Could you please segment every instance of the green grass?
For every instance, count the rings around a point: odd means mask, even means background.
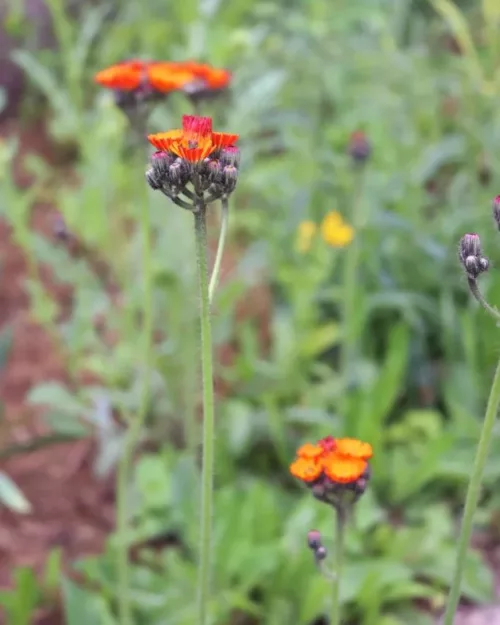
[[[115,467],[124,433],[111,419],[111,407],[128,419],[140,409],[143,375],[141,320],[143,297],[139,216],[144,197],[147,145],[107,94],[92,83],[94,72],[127,58],[200,59],[235,71],[230,97],[204,104],[217,129],[241,134],[242,166],[230,210],[230,279],[223,280],[214,303],[213,332],[216,343],[238,346],[229,366],[216,359],[216,374],[230,390],[217,400],[215,499],[211,615],[213,624],[316,625],[329,610],[330,583],[318,574],[306,545],[306,532],[314,527],[331,537],[331,512],[294,484],[287,470],[298,444],[329,434],[354,435],[373,444],[372,480],[346,536],[341,599],[345,625],[430,624],[431,610],[417,610],[419,604],[442,610],[454,569],[456,520],[464,495],[500,341],[496,325],[470,297],[457,257],[458,240],[466,232],[479,232],[493,266],[480,285],[491,304],[500,303],[499,255],[489,205],[500,188],[500,90],[498,32],[484,37],[479,8],[462,7],[478,51],[467,50],[462,24],[448,4],[381,0],[285,2],[238,0],[230,2],[122,2],[111,20],[107,6],[85,9],[79,21],[68,19],[60,0],[50,0],[61,51],[36,54],[20,50],[15,57],[29,74],[32,94],[44,94],[53,138],[76,146],[78,187],[62,182],[52,187],[52,198],[72,232],[107,263],[122,295],[119,307],[87,263],[26,227],[33,191],[18,191],[1,171],[0,209],[35,267],[28,281],[33,313],[66,347],[72,377],[85,368],[99,375],[101,384],[70,391],[55,383],[34,388],[29,401],[49,407],[47,419],[56,431],[79,435],[100,425],[99,471]],[[140,457],[130,487],[131,543],[164,531],[175,532],[180,544],[161,553],[159,568],[143,564],[132,567],[130,600],[135,624],[195,625],[196,617],[199,476],[188,450],[198,432],[188,431],[199,405],[196,264],[191,215],[149,191],[150,215],[154,230],[152,255],[153,323],[157,331],[143,437],[160,442],[158,451]],[[68,624],[98,623],[117,625],[116,536],[111,536],[104,555],[77,564],[103,591],[92,593],[66,580],[62,589]],[[318,245],[307,254],[296,251],[297,226],[306,218],[318,222],[332,209],[357,226],[355,272],[351,250]],[[75,286],[75,303],[71,318],[59,323],[54,304],[37,279],[36,263],[48,263],[59,281]],[[463,596],[484,603],[492,598],[492,576],[478,555],[470,552],[466,561]],[[146,127],[152,132],[174,128],[192,105],[179,93],[153,108]],[[498,503],[493,488],[499,476],[500,437],[494,432],[478,523],[487,525]],[[374,146],[361,183],[346,151],[350,134],[361,128]],[[35,603],[35,581],[18,584],[6,600],[12,612]],[[261,282],[266,290],[266,342],[249,290]],[[451,55],[442,41],[453,28],[467,54]],[[120,340],[111,346],[95,328],[97,315]],[[54,171],[40,161],[32,163],[41,188]],[[216,240],[218,211],[209,226]],[[0,155],[10,159],[9,145],[2,145]],[[341,359],[348,342],[349,366]]]

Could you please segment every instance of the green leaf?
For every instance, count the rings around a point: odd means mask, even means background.
[[[31,512],[31,505],[22,492],[12,480],[5,473],[0,471],[0,503],[20,514],[27,514]]]

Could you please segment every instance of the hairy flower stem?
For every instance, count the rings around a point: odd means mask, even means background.
[[[474,297],[489,314],[495,319],[497,323],[500,322],[500,311],[490,305],[486,300],[480,291],[478,284],[476,279],[472,277],[468,277],[468,285],[471,293]]]
[[[455,614],[459,601],[464,566],[472,532],[473,520],[479,497],[482,478],[488,454],[492,433],[500,403],[500,361],[499,359],[490,392],[481,433],[475,457],[465,503],[456,559],[454,574],[447,603],[443,625],[453,625]]]
[[[208,281],[207,262],[206,205],[202,203],[194,213],[196,249],[198,264],[199,296],[200,300],[201,348],[201,360],[203,395],[203,440],[200,537],[198,589],[198,620],[197,625],[206,625],[208,614],[208,605],[210,590],[212,527],[213,492],[214,452],[214,402],[211,312]]]
[[[342,322],[343,326],[343,338],[341,354],[341,374],[344,384],[344,396],[351,377],[353,361],[356,354],[356,348],[358,324],[358,315],[357,304],[359,280],[358,272],[360,252],[360,236],[363,223],[363,184],[364,168],[358,168],[355,173],[355,188],[351,211],[351,222],[354,229],[354,239],[345,251],[344,265]]]
[[[332,579],[333,583],[332,590],[332,607],[329,625],[340,625],[340,583],[342,566],[345,523],[345,511],[340,508],[335,510],[335,564]]]
[[[219,279],[222,259],[227,235],[229,219],[229,205],[227,196],[223,196],[221,199],[221,224],[216,256],[209,285],[209,302],[211,306],[213,304],[214,296]]]
[[[131,625],[130,586],[130,567],[128,551],[129,517],[127,506],[127,492],[134,452],[144,423],[147,416],[150,396],[150,377],[153,355],[153,288],[151,228],[149,203],[145,205],[141,213],[141,226],[143,242],[142,247],[142,271],[144,282],[142,344],[142,360],[143,364],[142,379],[142,386],[138,411],[134,419],[130,421],[125,437],[123,452],[118,465],[117,474],[117,524],[118,546],[117,557],[118,579],[118,609],[120,625]]]

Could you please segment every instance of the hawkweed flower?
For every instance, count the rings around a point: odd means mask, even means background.
[[[199,98],[219,93],[230,85],[232,76],[228,70],[213,67],[207,64],[203,64],[192,61],[178,62],[130,60],[116,64],[97,73],[94,78],[98,84],[114,91],[117,104],[124,106],[150,99],[164,97],[174,91],[182,91],[191,98]]]
[[[182,128],[149,135],[148,140],[157,150],[152,156],[150,166],[146,173],[147,181],[153,189],[160,190],[176,203],[191,210],[197,210],[200,204],[207,204],[232,193],[237,183],[240,158],[239,150],[235,145],[240,135],[212,131],[212,118],[186,115],[182,118]],[[185,195],[186,199],[180,198],[181,194]]]
[[[159,190],[176,204],[191,211],[194,218],[195,245],[198,270],[198,284],[201,338],[200,345],[203,418],[200,532],[197,609],[198,613],[197,624],[207,625],[210,600],[211,557],[212,549],[213,484],[215,451],[215,421],[211,311],[221,265],[228,225],[229,206],[228,197],[234,191],[238,177],[240,161],[240,153],[235,144],[240,135],[213,131],[211,118],[185,114],[182,119],[182,128],[149,135],[148,140],[156,149],[146,173],[146,180],[153,190]],[[210,274],[208,270],[207,247],[207,204],[221,199],[221,225],[215,260]]]
[[[369,159],[372,151],[371,145],[365,133],[361,131],[356,131],[351,134],[348,145],[348,153],[355,164],[362,165]]]
[[[339,591],[342,562],[342,552],[346,522],[352,506],[365,491],[370,475],[369,461],[374,453],[370,444],[354,438],[336,438],[328,436],[313,444],[307,442],[297,450],[295,461],[289,466],[292,475],[303,482],[311,491],[315,498],[333,507],[335,519],[335,568],[332,573],[326,569],[323,562],[327,556],[327,552],[322,543],[320,532],[313,530],[308,533],[308,546],[313,551],[316,564],[324,575],[333,582],[332,607],[329,625],[340,625],[340,612]]]
[[[319,441],[315,444],[307,443],[297,450],[297,457],[290,466],[290,473],[309,487],[315,498],[344,512],[362,495],[366,488],[370,476],[370,472],[368,460],[372,457],[372,448],[370,444],[351,438],[342,438],[336,439],[330,436]]]
[[[323,240],[329,245],[333,247],[345,247],[351,243],[354,237],[354,231],[353,227],[346,223],[344,221],[339,212],[332,211],[325,216],[320,226],[320,229]]]

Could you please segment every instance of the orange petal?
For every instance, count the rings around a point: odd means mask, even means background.
[[[314,461],[303,458],[298,458],[295,462],[291,464],[289,469],[291,474],[295,477],[302,480],[306,482],[310,482],[315,480],[321,475],[322,471],[321,467],[316,463]]]
[[[231,134],[218,132],[212,132],[212,142],[215,146],[214,149],[221,149],[232,145],[239,139],[239,135],[235,134]]]
[[[107,88],[125,90],[133,90],[139,87],[145,75],[143,66],[135,63],[112,66],[97,73],[94,78],[95,82]]]
[[[349,458],[333,452],[324,458],[321,464],[322,464],[324,471],[328,478],[337,483],[351,483],[356,481],[362,476],[365,471],[367,464],[365,460],[358,458]]]
[[[317,445],[314,445],[310,443],[306,443],[300,447],[297,451],[297,456],[301,458],[311,459],[315,459],[320,457],[324,452],[323,448]]]
[[[159,64],[149,67],[148,74],[150,85],[156,90],[162,92],[167,92],[183,88],[187,84],[193,80],[193,74],[187,72],[165,67],[166,64]]]
[[[371,458],[373,454],[372,446],[368,443],[352,438],[341,438],[336,440],[336,452],[341,455],[367,460]]]
[[[204,138],[201,138],[197,143],[196,147],[191,147],[185,144],[184,139],[180,142],[174,142],[170,148],[171,151],[187,161],[194,163],[204,160],[214,149],[212,143],[208,137]]]
[[[184,131],[180,130],[171,130],[166,132],[148,135],[148,139],[151,144],[159,150],[169,151],[174,141],[179,141],[182,137]]]

